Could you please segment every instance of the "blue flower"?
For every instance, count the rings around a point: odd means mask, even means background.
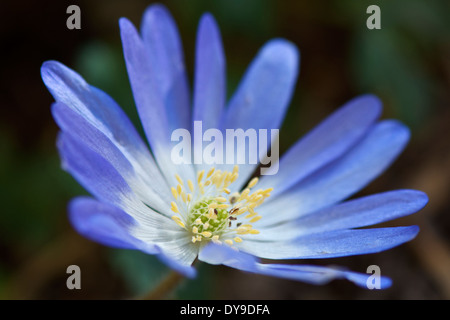
[[[56,61],[46,61],[41,68],[43,81],[56,100],[52,107],[53,117],[61,129],[57,144],[64,168],[95,197],[78,197],[69,204],[70,221],[78,232],[93,240],[112,247],[140,250],[157,256],[175,270],[189,277],[196,276],[192,264],[195,258],[213,264],[220,264],[250,272],[320,284],[343,277],[365,288],[369,275],[333,267],[264,263],[260,259],[278,260],[330,258],[379,252],[399,245],[414,238],[419,230],[417,226],[374,228],[362,228],[414,213],[424,207],[428,200],[423,192],[412,190],[396,190],[350,200],[346,200],[384,171],[401,152],[409,139],[409,130],[396,120],[379,120],[382,103],[373,95],[356,97],[339,109],[289,149],[280,159],[277,174],[250,179],[258,164],[235,166],[224,164],[211,168],[204,164],[175,164],[171,159],[173,144],[170,133],[179,128],[192,130],[194,121],[201,121],[204,129],[279,129],[294,89],[298,71],[299,55],[295,46],[286,40],[276,39],[265,44],[249,67],[233,97],[226,103],[225,56],[218,27],[210,13],[200,19],[197,38],[192,107],[182,48],[176,25],[166,8],[161,5],[152,5],[145,12],[140,35],[126,18],[119,20],[126,65],[135,101],[151,152],[126,115],[110,96],[85,82],[80,75]],[[391,280],[382,276],[381,287],[388,287]]]

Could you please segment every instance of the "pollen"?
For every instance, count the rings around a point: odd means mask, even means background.
[[[232,192],[232,185],[238,177],[239,168],[236,164],[231,171],[222,171],[211,167],[205,175],[205,170],[199,171],[195,180],[184,180],[176,173],[175,178],[178,184],[170,189],[174,199],[171,203],[171,211],[177,214],[171,217],[174,222],[186,231],[189,238],[193,244],[203,245],[211,241],[216,244],[224,243],[237,249],[238,244],[244,241],[246,236],[261,233],[252,226],[262,218],[257,212],[258,208],[270,194],[273,188],[253,190],[260,180],[256,177],[251,179],[241,192],[237,191]]]

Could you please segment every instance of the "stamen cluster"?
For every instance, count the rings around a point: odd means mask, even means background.
[[[179,184],[171,189],[175,201],[171,202],[171,210],[178,215],[171,216],[178,225],[189,232],[193,243],[208,241],[212,241],[217,244],[224,242],[230,246],[243,241],[240,235],[251,234],[259,234],[258,230],[254,229],[252,223],[259,221],[262,217],[254,210],[269,197],[273,187],[264,190],[260,189],[252,193],[251,191],[258,182],[258,178],[253,178],[244,190],[230,194],[229,186],[237,179],[239,168],[236,164],[231,172],[218,170],[211,168],[206,175],[204,170],[198,172],[196,184],[188,179],[186,185],[179,175],[174,175]]]

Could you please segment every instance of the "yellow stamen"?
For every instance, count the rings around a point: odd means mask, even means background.
[[[189,180],[187,181],[189,189],[192,193],[194,190],[194,186],[191,180]]]
[[[247,187],[248,188],[252,188],[256,185],[259,180],[256,176],[255,178],[252,179],[249,183]]]
[[[181,197],[184,203],[185,202],[186,203],[187,202],[187,198],[185,193],[183,190],[181,193]]]
[[[262,217],[254,209],[262,204],[274,189],[272,188],[253,190],[260,179],[252,178],[245,189],[241,193],[237,192],[232,193],[228,186],[238,178],[239,167],[235,165],[232,171],[223,171],[212,168],[207,171],[203,170],[197,173],[196,180],[186,179],[186,185],[180,175],[176,174],[177,185],[170,188],[174,201],[171,202],[171,210],[176,213],[172,218],[176,223],[190,234],[192,243],[204,241],[211,241],[218,244],[225,243],[238,251],[238,246],[233,246],[244,241],[241,235],[258,235],[260,231],[253,229],[252,223],[259,221]],[[227,240],[221,239],[222,235],[227,235]],[[247,220],[247,224],[242,223]]]
[[[247,211],[247,207],[243,207],[241,208],[237,211],[238,212],[234,214],[236,215],[240,215],[246,212]]]
[[[219,237],[218,235],[214,235],[211,239],[214,243],[219,244],[221,244],[221,240],[220,242]]]
[[[248,219],[253,217],[257,215],[257,214],[258,213],[254,212],[252,213],[251,213],[245,216],[245,219]]]
[[[214,209],[218,207],[218,204],[214,202],[208,205],[209,210],[210,209]]]
[[[251,190],[247,188],[243,190],[240,196],[239,200],[242,200],[246,199],[250,191]]]
[[[173,187],[171,187],[171,191],[174,198],[177,199],[178,198],[178,194],[176,189]]]
[[[249,223],[254,223],[258,221],[262,218],[261,216],[257,216],[255,217],[249,221],[251,222]]]
[[[216,168],[212,167],[207,174],[206,178],[207,177],[208,178],[212,175],[215,170],[215,169]]]
[[[203,170],[199,172],[198,173],[197,178],[197,182],[200,183],[202,181],[204,173],[204,170]]]
[[[178,216],[172,216],[172,219],[181,227],[185,229],[185,225],[180,219]]]
[[[178,207],[175,202],[171,202],[171,210],[176,213],[179,213],[179,211]]]
[[[176,180],[180,183],[179,184],[183,186],[184,184],[183,185],[183,180],[181,178],[178,174],[175,174],[175,176]]]
[[[207,231],[205,231],[201,233],[203,236],[208,238],[212,236],[212,233]]]

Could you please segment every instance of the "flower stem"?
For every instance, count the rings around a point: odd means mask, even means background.
[[[161,282],[158,286],[151,291],[140,298],[142,300],[161,300],[165,298],[169,293],[173,291],[178,284],[184,279],[184,276],[174,271],[170,271],[168,275]]]

